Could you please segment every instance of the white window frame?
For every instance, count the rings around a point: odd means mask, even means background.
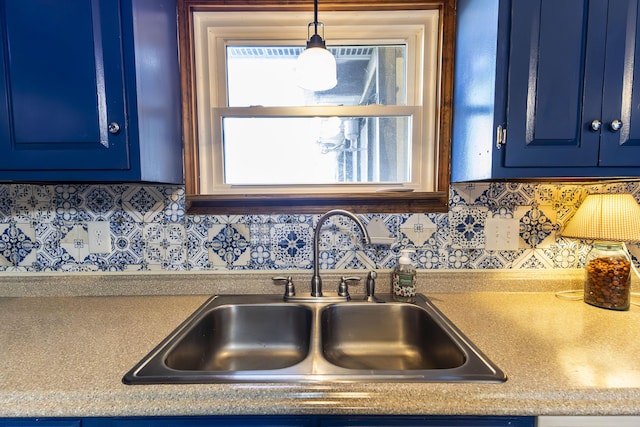
[[[307,37],[306,23],[310,20],[309,12],[194,12],[194,36],[197,124],[200,178],[200,194],[271,194],[275,191],[281,194],[350,193],[378,192],[382,190],[428,192],[435,191],[435,177],[437,168],[438,112],[440,68],[439,49],[439,10],[410,10],[406,11],[358,11],[322,12],[320,19],[325,24],[327,45],[356,45],[365,40],[369,43],[398,43],[407,45],[407,106],[373,106],[237,107],[231,108],[227,106],[225,50],[227,45],[263,43],[266,39],[270,45],[302,45]],[[221,128],[222,117],[258,116],[263,117],[301,117],[314,116],[327,117],[336,116],[379,116],[410,115],[412,119],[412,145],[411,182],[383,184],[359,183],[320,185],[231,185],[224,183],[224,165]],[[295,165],[273,165],[273,167],[295,167]]]

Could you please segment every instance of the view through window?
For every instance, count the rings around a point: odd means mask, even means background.
[[[224,162],[224,181],[229,185],[367,183],[406,182],[411,181],[411,115],[390,115],[376,106],[406,105],[406,46],[376,46],[330,47],[338,63],[338,85],[330,90],[318,92],[309,91],[296,86],[296,58],[303,49],[292,46],[229,46],[226,50],[228,107],[222,118],[222,131]],[[337,107],[326,111],[329,116],[296,117],[292,115],[279,115],[285,111],[269,109],[272,107],[305,107],[309,106],[330,106]],[[352,116],[344,113],[345,106],[370,106],[370,115]],[[238,117],[233,114],[245,115],[248,107],[252,115]]]

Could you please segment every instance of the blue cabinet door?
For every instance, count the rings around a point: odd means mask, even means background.
[[[458,24],[457,31],[451,178],[453,182],[493,179],[583,177],[640,177],[640,85],[639,0],[526,0],[458,0]],[[612,128],[614,123],[620,123],[619,129]]]
[[[0,0],[0,180],[25,181],[139,182],[182,183],[182,150],[176,6],[175,0]]]
[[[427,416],[423,417],[415,416],[340,416],[319,421],[319,427],[534,427],[535,423],[535,417],[503,417],[481,416]]]
[[[599,132],[588,131],[585,120],[600,118],[601,101],[606,15],[606,0],[587,1],[583,0],[528,0],[512,2],[508,84],[507,89],[507,142],[504,161],[506,167],[528,166],[553,167],[595,166],[598,162]],[[592,66],[591,72],[587,74],[587,66]]]
[[[0,419],[0,427],[81,427],[139,427],[245,427],[249,426],[262,427],[439,427],[535,427],[535,417],[483,416],[332,416],[305,415],[301,416],[268,416],[248,415],[246,416],[195,416],[157,417],[133,417],[85,418],[81,420],[37,419]]]
[[[599,166],[640,166],[640,9],[638,0],[610,0],[607,15],[607,25],[606,56],[604,72],[604,83],[602,109],[602,124]],[[615,130],[614,125],[616,120],[622,123],[620,129]]]
[[[507,143],[505,147],[504,163],[505,167],[561,167],[640,166],[640,127],[634,123],[639,120],[637,110],[640,103],[639,90],[634,91],[634,78],[638,69],[636,37],[638,18],[638,0],[566,0],[559,2],[552,0],[530,0],[512,3],[509,67],[507,94]]]
[[[61,419],[0,419],[0,427],[81,427],[81,420],[77,419],[67,419],[69,420]]]
[[[83,427],[232,427],[249,426],[272,427],[534,427],[536,417],[448,416],[324,416],[308,415],[306,416],[222,416],[200,417],[152,417],[122,418],[86,418],[82,420]]]
[[[247,427],[251,426],[262,427],[313,427],[312,418],[305,416],[205,416],[179,417],[146,417],[124,418],[84,418],[82,422],[83,427]]]
[[[54,1],[48,0],[0,0],[0,51],[2,56],[0,73],[4,78],[0,87],[0,170],[60,170],[126,169],[130,167],[124,86],[123,55],[120,18],[121,6],[119,1],[77,0]]]

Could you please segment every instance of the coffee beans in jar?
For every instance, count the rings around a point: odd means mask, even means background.
[[[621,244],[613,243],[606,246],[595,244],[593,249],[589,254],[586,261],[586,274],[584,294],[584,302],[599,307],[616,310],[628,310],[630,303],[630,280],[631,264]]]

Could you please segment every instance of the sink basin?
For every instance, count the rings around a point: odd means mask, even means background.
[[[302,361],[307,355],[309,351],[311,323],[311,310],[295,305],[262,305],[248,304],[246,305],[226,305],[215,308],[208,312],[184,334],[168,352],[165,361],[167,367],[175,370],[198,371],[229,371],[286,368]]]
[[[405,304],[362,304],[353,306],[347,304],[330,306],[321,313],[321,339],[323,356],[331,363],[347,369],[390,370],[402,371],[410,370],[452,369],[462,366],[466,359],[464,351],[425,311],[416,306]]]
[[[122,381],[126,384],[272,382],[417,382],[501,382],[506,380],[506,375],[475,347],[424,295],[418,295],[416,304],[363,302],[363,297],[355,296],[348,302],[336,302],[335,298],[319,299],[307,298],[285,302],[277,295],[237,295],[233,296],[216,296],[207,301],[125,375]]]

